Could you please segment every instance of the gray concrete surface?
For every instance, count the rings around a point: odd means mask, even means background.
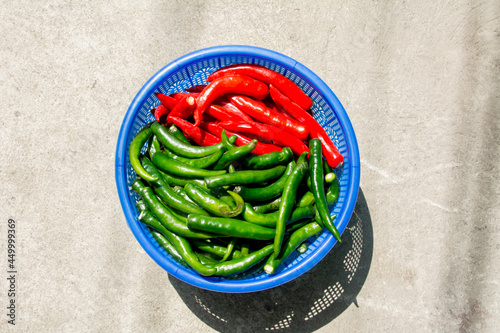
[[[500,3],[493,1],[199,1],[3,1],[0,10],[0,71],[1,131],[0,180],[2,184],[0,234],[0,331],[45,332],[242,332],[253,331],[316,332],[499,332],[500,216]],[[361,195],[348,231],[346,247],[337,247],[317,268],[287,285],[262,293],[232,296],[197,290],[169,276],[146,255],[127,227],[115,188],[114,159],[116,140],[127,107],[143,83],[165,64],[193,50],[223,44],[247,44],[275,50],[294,58],[318,74],[335,92],[347,111],[355,129],[361,152]],[[8,223],[9,218],[16,222],[16,326],[8,325]],[[355,252],[355,268],[348,277],[342,270]]]

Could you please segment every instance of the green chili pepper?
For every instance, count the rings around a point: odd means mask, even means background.
[[[188,241],[182,237],[170,231],[166,228],[156,219],[151,212],[147,210],[142,210],[139,216],[139,220],[148,226],[154,229],[159,231],[174,247],[180,255],[185,263],[186,263],[192,268],[200,274],[207,276],[215,274],[215,269],[207,267],[201,264],[192,250],[190,245]]]
[[[234,141],[230,141],[225,130],[226,129],[222,129],[221,134],[221,140],[223,144],[226,149],[227,150],[231,150],[229,149],[235,148],[238,146],[234,145]]]
[[[198,168],[194,167],[170,158],[163,153],[159,152],[154,155],[152,161],[156,167],[162,170],[167,173],[182,177],[189,178],[197,178],[204,177],[221,175],[227,172],[224,170],[210,170]]]
[[[256,213],[253,208],[249,203],[245,203],[245,208],[242,215],[245,221],[271,228],[275,228],[277,221],[279,217],[279,210],[272,213],[262,214]],[[314,206],[307,206],[305,207],[298,207],[293,210],[289,218],[286,222],[286,225],[302,219],[308,218],[312,218],[315,214],[315,210]]]
[[[178,220],[168,207],[163,204],[156,196],[153,190],[149,187],[144,186],[140,180],[136,179],[132,185],[132,188],[142,197],[148,208],[164,227],[173,232],[183,237],[194,238],[212,238],[214,235],[198,232],[191,231],[182,221]]]
[[[161,145],[156,136],[157,135],[152,135],[150,138],[148,145],[148,154],[151,160],[155,153],[161,151]]]
[[[212,243],[211,241],[210,243],[206,240],[197,239],[194,239],[190,240],[191,244],[196,248],[203,251],[214,255],[220,257],[218,258],[223,258],[227,251],[227,247]],[[229,258],[234,259],[241,257],[242,255],[241,251],[234,249],[232,253]]]
[[[266,256],[264,256],[264,258],[259,261],[254,265],[250,268],[243,271],[244,272],[237,273],[231,274],[233,275],[225,276],[224,278],[229,280],[232,279],[244,279],[244,278],[258,274],[263,271],[263,268],[266,262]]]
[[[233,210],[234,210],[238,207],[238,209],[241,208],[242,211],[243,209],[244,201],[240,196],[236,194],[238,200],[238,204],[234,198],[235,194],[235,192],[233,192],[231,196],[227,190],[223,188],[218,188],[212,191],[205,189],[208,193],[213,194],[221,201],[227,204]]]
[[[296,248],[306,240],[311,237],[318,233],[323,229],[316,222],[311,222],[293,232],[289,239],[284,244],[282,253],[277,256],[275,253],[272,253],[268,259],[264,269],[268,274],[274,273],[276,269]]]
[[[259,183],[271,180],[281,176],[287,167],[284,166],[277,166],[271,169],[250,171],[251,170],[238,171],[231,173],[215,176],[209,176],[205,178],[206,185],[209,189],[223,186],[234,185],[245,185]]]
[[[333,169],[329,166],[328,161],[325,159],[323,159],[323,166],[325,174],[332,173],[333,173]]]
[[[249,253],[249,243],[248,241],[244,241],[241,246],[241,256],[247,256]]]
[[[189,158],[197,158],[202,157],[213,154],[220,150],[224,144],[221,142],[211,146],[194,146],[187,143],[179,139],[168,131],[165,127],[157,122],[153,122],[151,126],[152,131],[158,138],[161,143],[168,149],[169,149],[178,155]]]
[[[170,243],[174,246],[177,251],[188,265],[200,274],[204,276],[208,276],[212,275],[217,271],[213,267],[209,267],[202,264],[198,259],[196,255],[192,249],[189,242],[184,238],[166,229],[162,233]]]
[[[193,213],[209,215],[202,208],[186,200],[182,197],[173,191],[171,187],[163,180],[160,174],[155,166],[148,158],[144,157],[142,161],[144,168],[148,173],[157,178],[155,181],[151,181],[150,183],[157,196],[166,204],[175,209],[181,211],[185,213]]]
[[[150,175],[143,167],[140,161],[141,150],[144,145],[149,139],[153,134],[151,127],[151,124],[147,124],[146,126],[139,131],[132,141],[129,146],[129,155],[130,163],[137,175],[144,179],[148,181],[153,181],[157,179]]]
[[[191,202],[191,203],[196,205],[197,206],[199,205],[193,200],[189,197],[184,188],[184,187],[179,186],[175,186],[173,189],[174,192],[183,198],[187,201]]]
[[[221,263],[215,264],[212,267],[216,269],[214,275],[219,276],[226,276],[244,272],[252,267],[271,254],[273,250],[273,246],[274,245],[270,244],[244,257],[227,261]]]
[[[299,162],[292,173],[289,177],[286,183],[284,188],[277,221],[276,222],[276,234],[274,240],[274,252],[277,256],[280,251],[284,236],[286,227],[286,223],[290,216],[294,207],[296,199],[297,190],[305,175],[307,170],[307,163]]]
[[[158,170],[161,176],[166,183],[170,185],[179,186],[183,187],[188,183],[192,182],[204,187],[205,187],[205,184],[204,179],[200,178],[186,178],[173,175],[166,173],[162,170]]]
[[[340,188],[339,184],[338,179],[335,179],[330,185],[326,193],[326,197],[327,203],[328,205],[332,205],[338,198],[340,192]],[[315,201],[313,193],[311,191],[307,191],[301,198],[298,202],[297,205],[299,207],[303,207],[311,205],[313,205]]]
[[[331,172],[324,175],[324,181],[326,184],[330,184],[336,180],[336,176],[335,173]],[[308,174],[307,179],[307,186],[312,192],[312,184],[310,176]]]
[[[265,169],[273,167],[280,164],[285,164],[289,162],[289,161],[293,159],[293,154],[292,150],[288,147],[284,147],[281,151],[276,151],[260,155],[254,156],[246,160],[245,163],[246,166],[255,169]]]
[[[178,220],[182,221],[185,225],[187,222],[187,216],[188,214],[184,212],[179,211],[172,208],[170,211],[177,219]]]
[[[268,240],[274,238],[275,233],[274,229],[264,227],[237,219],[205,216],[196,214],[189,214],[187,220],[187,225],[189,229],[198,231],[209,232],[212,234],[222,235],[234,237],[263,240]]]
[[[227,203],[222,201],[218,198],[212,195],[206,191],[202,188],[192,183],[188,183],[185,187],[186,194],[196,203],[207,211],[215,215],[223,217],[233,217],[239,215],[242,211],[244,206],[244,202],[242,198],[235,193],[231,191],[226,192],[233,198],[236,203],[236,207],[234,208],[230,207]]]
[[[315,216],[314,221],[315,219],[315,222],[319,224],[323,229],[325,226],[322,220],[318,210],[316,208]]]
[[[308,244],[306,242],[302,243],[299,247],[296,248],[297,252],[301,254],[306,252],[308,248]]]
[[[334,235],[339,242],[341,242],[340,235],[331,218],[329,211],[324,189],[323,173],[322,150],[321,141],[318,139],[311,139],[309,143],[310,154],[309,163],[309,173],[311,181],[311,192],[314,194],[316,207],[323,223],[328,230]]]
[[[336,177],[335,173],[331,172],[333,173],[326,173],[324,178],[325,182],[329,184],[333,182],[336,178]]]
[[[278,198],[265,204],[253,206],[254,211],[257,213],[263,214],[268,212],[278,210],[280,206],[281,202],[281,197]]]
[[[237,160],[250,153],[256,147],[258,140],[252,140],[245,145],[237,147],[232,148],[226,151],[214,167],[214,170],[218,170],[225,169],[228,165]]]
[[[213,265],[218,263],[219,261],[211,256],[209,253],[205,253],[196,251],[195,253],[199,261],[204,265],[208,267],[213,268]]]
[[[220,261],[220,262],[224,262],[225,261],[232,255],[235,245],[237,241],[237,238],[232,238],[227,247],[227,250],[223,257]]]
[[[311,191],[307,191],[298,201],[297,203],[297,207],[303,207],[313,205],[315,201],[314,196]]]
[[[140,210],[140,214],[138,219],[149,227],[165,235],[165,234],[169,232],[169,231],[165,226],[161,224],[151,212],[147,207],[146,209],[144,209]]]
[[[340,184],[338,178],[335,178],[335,179],[331,184],[328,189],[326,195],[327,204],[330,205],[331,205],[336,202],[338,198],[340,193]]]
[[[173,124],[169,127],[168,132],[174,136],[181,141],[187,144],[190,144],[190,142],[179,128]]]
[[[253,187],[239,186],[235,187],[235,192],[239,194],[244,200],[249,201],[266,201],[277,197],[281,195],[286,182],[289,176],[293,171],[295,166],[295,162],[291,160],[288,164],[285,171],[279,179],[273,183],[267,186],[263,187]]]
[[[166,253],[170,255],[173,259],[183,266],[188,267],[189,267],[182,257],[176,249],[168,240],[163,234],[159,232],[152,229],[150,231],[153,237],[157,242],[160,246],[160,247],[164,249]]]
[[[136,206],[139,212],[145,211],[148,210],[147,206],[143,200],[140,200],[136,202]]]
[[[220,160],[223,155],[225,155],[226,151],[225,147],[222,147],[220,150],[213,154],[204,157],[198,158],[186,158],[178,155],[168,149],[166,149],[162,152],[170,158],[174,159],[194,167],[204,169],[216,163]],[[237,138],[236,136],[232,136],[228,140],[233,143]]]
[[[300,163],[307,163],[306,159],[308,154],[308,152],[303,152],[299,157],[297,160],[297,164]]]
[[[309,223],[313,222],[315,222],[308,219],[303,219],[305,220],[300,220],[287,226],[286,232],[285,235],[293,233],[295,230],[299,229]]]
[[[166,148],[162,153],[166,155],[166,156],[170,158],[191,166],[197,168],[203,169],[208,167],[220,160],[226,150],[221,149],[214,154],[199,158],[187,158],[179,156]]]

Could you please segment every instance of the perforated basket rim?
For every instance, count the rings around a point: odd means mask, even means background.
[[[337,218],[339,222],[338,228],[340,233],[344,231],[352,214],[358,196],[360,176],[359,150],[353,127],[341,103],[331,89],[313,72],[303,65],[289,57],[274,51],[258,47],[242,45],[226,45],[206,48],[189,53],[173,61],[161,69],[147,81],[134,98],[127,111],[120,129],[117,143],[115,165],[115,178],[120,201],[129,227],[139,243],[152,259],[164,269],[175,277],[194,286],[214,291],[233,293],[260,291],[278,286],[294,279],[306,272],[313,267],[333,248],[337,241],[329,232],[319,247],[304,259],[289,269],[262,279],[252,280],[227,279],[215,277],[203,277],[195,272],[181,267],[168,260],[150,241],[146,235],[132,208],[135,203],[128,194],[128,190],[126,170],[126,156],[128,152],[126,141],[136,116],[144,102],[167,77],[179,70],[207,58],[216,58],[233,56],[237,57],[244,56],[255,58],[265,59],[280,65],[297,75],[322,96],[324,101],[328,103],[335,114],[342,129],[347,145],[349,164],[349,181],[343,210]]]

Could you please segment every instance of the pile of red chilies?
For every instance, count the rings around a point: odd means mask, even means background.
[[[343,166],[343,157],[321,126],[314,118],[311,113],[312,100],[292,81],[281,74],[265,67],[252,64],[237,64],[221,68],[212,73],[206,80],[208,84],[191,87],[184,92],[179,92],[168,95],[155,93],[161,104],[151,111],[159,123],[170,125],[174,124],[184,132],[193,141],[202,146],[208,146],[220,142],[221,133],[224,128],[228,136],[237,135],[236,145],[243,146],[255,138],[259,141],[252,153],[260,155],[280,150],[287,145],[298,156],[305,151],[309,151],[307,143],[309,139],[318,138],[322,143],[323,155],[331,168]]]

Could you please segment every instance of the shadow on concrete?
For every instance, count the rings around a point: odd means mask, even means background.
[[[275,288],[258,292],[241,294],[220,293],[197,288],[185,283],[170,275],[169,280],[180,296],[193,313],[213,329],[222,332],[262,332],[271,331],[294,332],[312,332],[328,324],[353,304],[357,307],[356,298],[367,277],[371,263],[373,250],[373,232],[371,219],[368,207],[361,188],[356,205],[350,221],[342,237],[343,241],[341,245],[337,244],[324,259],[309,271],[296,279]]]

